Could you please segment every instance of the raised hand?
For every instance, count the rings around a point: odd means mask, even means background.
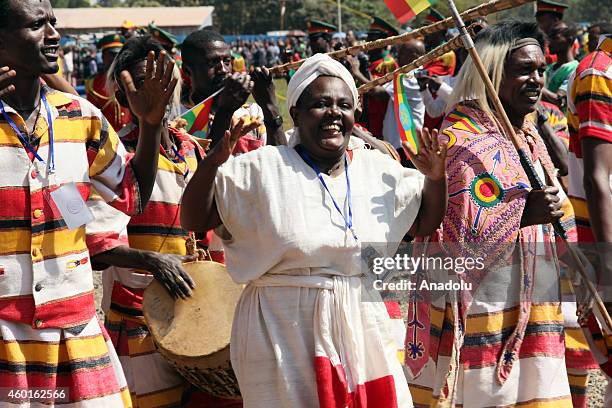
[[[412,162],[418,170],[428,178],[435,181],[441,180],[446,178],[446,167],[447,143],[440,143],[438,130],[434,129],[431,133],[427,128],[423,128],[422,132],[417,130],[417,140],[419,145],[419,149],[418,153],[413,151],[412,148],[408,142],[402,142],[403,146]]]
[[[237,121],[233,120],[230,130],[227,130],[219,143],[215,146],[210,154],[209,154],[207,159],[217,166],[220,166],[228,160],[236,145],[238,139],[244,136],[255,129],[262,125],[258,120],[248,122],[246,117],[240,117]]]
[[[175,63],[172,59],[168,58],[165,51],[161,51],[156,61],[154,52],[150,51],[147,57],[144,83],[137,90],[132,77],[128,71],[121,72],[121,78],[131,111],[137,116],[140,122],[155,126],[160,125],[165,115],[167,106],[172,96],[179,78],[173,78],[173,72]]]
[[[12,70],[7,66],[0,68],[0,98],[15,91],[15,85],[9,83],[11,79],[16,76],[16,71]]]
[[[270,105],[276,106],[276,96],[275,87],[272,76],[269,72],[268,68],[264,67],[262,68],[256,67],[250,75],[254,85],[252,91],[253,97],[258,105],[263,108]]]
[[[218,106],[220,110],[225,110],[232,113],[241,107],[247,100],[254,87],[254,83],[251,79],[250,75],[241,73],[233,73],[232,75],[227,77],[224,81],[224,87],[219,96]]]

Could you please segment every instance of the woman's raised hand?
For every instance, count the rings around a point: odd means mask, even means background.
[[[258,120],[251,121],[245,116],[236,119],[232,119],[231,129],[226,131],[222,140],[214,147],[212,152],[208,156],[208,160],[211,160],[215,165],[220,166],[228,160],[232,153],[239,139],[262,125]]]
[[[121,72],[121,78],[130,107],[132,111],[138,118],[141,123],[145,123],[156,126],[161,124],[163,118],[166,112],[166,108],[172,96],[179,79],[173,77],[173,72],[175,64],[174,60],[167,58],[167,52],[161,51],[155,61],[155,52],[150,51],[147,57],[146,70],[145,78],[143,84],[137,88],[132,77],[128,71]]]
[[[439,132],[435,128],[431,133],[427,128],[423,128],[422,132],[417,130],[417,139],[419,146],[418,153],[414,151],[408,142],[404,141],[402,144],[414,166],[429,179],[436,181],[446,178],[446,167],[447,143],[441,143],[439,139]]]

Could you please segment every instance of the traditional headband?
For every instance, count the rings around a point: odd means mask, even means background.
[[[528,45],[535,45],[539,47],[541,47],[540,43],[535,39],[533,38],[527,37],[529,38],[525,38],[515,41],[513,45],[511,46],[510,51],[511,52]]]

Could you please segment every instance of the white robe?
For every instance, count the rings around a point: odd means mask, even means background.
[[[219,214],[232,239],[223,241],[229,273],[236,282],[247,284],[236,310],[231,343],[232,364],[239,382],[246,407],[316,407],[323,396],[318,394],[315,358],[328,358],[334,368],[340,367],[348,377],[348,392],[363,391],[364,382],[370,406],[381,406],[371,399],[376,395],[368,385],[385,375],[394,384],[398,407],[412,407],[412,402],[396,351],[386,310],[382,302],[360,302],[360,276],[366,272],[361,260],[361,247],[368,243],[388,243],[386,255],[392,255],[406,232],[414,222],[420,206],[424,177],[415,170],[402,168],[399,163],[377,151],[364,149],[361,140],[352,137],[349,147],[354,153],[348,171],[351,184],[354,229],[359,241],[355,240],[314,172],[291,147],[265,147],[230,160],[220,168],[216,180],[215,198]],[[323,176],[334,198],[347,215],[346,178],[343,174],[336,177]]]

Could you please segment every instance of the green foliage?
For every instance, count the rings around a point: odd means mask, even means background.
[[[51,0],[51,3],[53,7],[58,8],[73,8],[86,7],[90,7],[90,1],[88,0]]]
[[[223,34],[260,33],[280,29],[281,22],[280,5],[282,0],[98,0],[97,5],[104,7],[181,6],[215,6],[214,23]],[[337,0],[284,0],[286,5],[284,25],[287,29],[305,29],[307,19],[312,18],[328,21],[337,24]],[[386,6],[383,0],[340,0],[343,6],[342,25],[344,31],[351,29],[359,31],[366,30],[370,21],[367,16],[378,16],[399,27],[399,25]],[[566,14],[566,21],[582,22],[608,20],[612,17],[612,2],[602,2],[590,0],[562,0],[571,5]],[[493,22],[509,18],[518,18],[524,20],[533,20],[533,2],[524,6],[489,16],[489,21]],[[53,7],[89,7],[89,0],[51,0]],[[454,0],[459,10],[464,10],[484,2],[476,0]],[[446,1],[440,0],[433,6],[446,16],[450,15]],[[408,24],[412,27],[418,27],[425,24],[426,11]]]

